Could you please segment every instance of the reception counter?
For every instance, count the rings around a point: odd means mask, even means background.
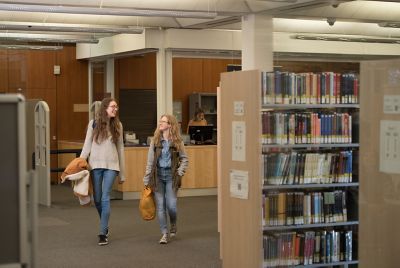
[[[189,166],[182,180],[182,186],[178,193],[179,196],[217,195],[217,145],[194,145],[185,147],[189,160]],[[122,199],[136,199],[140,197],[140,192],[143,187],[143,178],[145,171],[147,161],[148,147],[125,147],[125,151],[126,181],[122,184],[114,183],[114,197]],[[63,141],[59,141],[59,149],[71,149],[82,148],[82,143]],[[59,155],[59,167],[66,166],[74,157],[73,155]]]

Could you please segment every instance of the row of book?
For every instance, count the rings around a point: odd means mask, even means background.
[[[353,73],[336,73],[332,72],[312,73],[303,73],[283,72],[278,71],[274,72],[262,72],[262,105],[275,104],[353,104],[358,103],[359,82],[358,75]]]
[[[348,113],[342,113],[323,110],[316,112],[299,112],[295,111],[281,112],[262,112],[262,144],[312,144],[347,143],[352,143],[352,116]]]
[[[263,154],[264,185],[283,185],[306,184],[346,183],[352,182],[353,176],[353,150],[344,150],[346,151],[326,152],[319,152],[319,153],[299,151]]]
[[[310,224],[326,223],[343,222],[347,221],[346,191],[338,190],[333,191],[317,192],[268,192],[263,195],[263,226],[284,226]]]
[[[322,230],[320,231],[290,232],[267,235],[263,236],[264,263],[266,267],[284,267],[298,265],[306,265],[328,263],[333,263],[343,261],[353,261],[353,230]]]

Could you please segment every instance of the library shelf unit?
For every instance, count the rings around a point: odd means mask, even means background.
[[[358,267],[358,193],[359,185],[358,166],[359,150],[358,137],[359,105],[355,103],[321,104],[263,104],[263,75],[261,71],[253,70],[230,73],[223,73],[221,77],[220,104],[219,115],[221,119],[219,149],[225,156],[218,160],[220,165],[221,235],[221,256],[224,267]],[[316,132],[306,134],[311,129],[301,125],[305,137],[294,140],[289,138],[293,124],[285,129],[287,141],[266,139],[266,133],[271,129],[264,127],[267,123],[263,114],[288,113],[289,118],[294,118],[299,114],[313,114],[317,116],[312,129],[318,124],[317,131],[326,136],[312,139]],[[232,173],[243,170],[249,178],[234,183]],[[235,128],[240,121],[243,140],[239,140]],[[321,114],[326,116],[323,122],[324,126],[321,132]],[[248,194],[238,198],[237,192],[244,191]],[[334,128],[343,132],[333,134]],[[269,157],[276,157],[274,162]],[[243,154],[238,158],[237,153]]]

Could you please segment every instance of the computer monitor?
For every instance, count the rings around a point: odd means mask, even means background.
[[[197,144],[213,143],[212,138],[213,140],[213,131],[214,127],[212,125],[209,125],[205,126],[189,126],[189,132],[190,140],[195,142]]]

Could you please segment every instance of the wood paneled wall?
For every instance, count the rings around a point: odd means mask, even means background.
[[[114,76],[115,98],[119,101],[119,90],[123,90],[126,89],[130,90],[141,89],[152,89],[156,90],[157,86],[156,67],[156,53],[146,53],[148,54],[138,55],[116,59],[114,65]]]
[[[93,101],[101,101],[105,96],[106,90],[105,86],[106,78],[105,80],[106,74],[106,63],[104,62],[98,62],[100,63],[95,63],[92,65],[92,69],[93,97]]]
[[[225,72],[228,64],[240,64],[240,60],[234,59],[213,59],[191,58],[173,58],[173,101],[182,101],[183,125],[185,129],[188,121],[189,103],[189,95],[194,92],[216,92],[216,88],[219,84],[220,77],[220,73]],[[156,66],[156,53],[146,53],[148,54],[117,59],[115,62],[115,88],[118,89],[115,93],[116,98],[119,99],[119,90],[132,89],[157,89]]]
[[[27,85],[26,82],[27,64],[26,60],[27,56],[27,53],[34,53],[30,52],[21,50],[14,51],[7,51],[7,56],[6,61],[8,65],[7,74],[8,78],[7,91],[9,93],[20,93],[25,95]]]
[[[74,112],[73,109],[74,104],[83,104],[88,103],[88,66],[87,61],[76,61],[76,47],[65,45],[63,49],[58,51],[16,50],[0,50],[0,92],[7,93],[20,93],[24,95],[26,99],[42,99],[48,103],[50,110],[50,136],[52,149],[57,149],[57,140],[83,140],[87,123],[88,113],[84,112]],[[54,65],[61,65],[61,75],[54,75],[53,71]],[[56,168],[57,162],[56,157],[52,156],[52,166]]]
[[[206,59],[198,58],[173,58],[173,101],[182,101],[182,128],[186,129],[188,121],[190,120],[189,116],[189,95],[194,92],[209,92],[216,93],[216,89],[219,85],[220,78],[220,74],[227,71],[227,64],[240,64],[240,60],[234,59],[212,59],[204,58]]]
[[[88,62],[85,60],[76,60],[76,50],[75,46],[64,46],[63,50],[57,52],[56,64],[61,66],[61,74],[56,76],[57,78],[57,121],[57,128],[58,140],[68,140],[75,141],[84,139],[86,133],[86,129],[88,121],[88,112],[74,112],[74,104],[88,104]]]
[[[70,140],[81,140],[85,130],[88,116],[87,113],[78,113],[73,111],[73,104],[81,104],[88,103],[88,68],[87,61],[76,61],[76,46],[64,46],[63,50],[57,51],[13,50],[0,50],[0,91],[8,93],[21,93],[28,99],[42,99],[49,104],[51,116],[51,133],[52,141],[55,145],[57,139]],[[61,75],[54,75],[53,70],[54,65],[60,65],[61,69]]]
[[[115,62],[116,70],[117,68],[115,79],[119,81],[119,89],[157,89],[156,66],[156,53],[148,53],[146,54],[117,59]]]
[[[8,57],[7,50],[0,50],[0,93],[4,93],[8,92]]]

